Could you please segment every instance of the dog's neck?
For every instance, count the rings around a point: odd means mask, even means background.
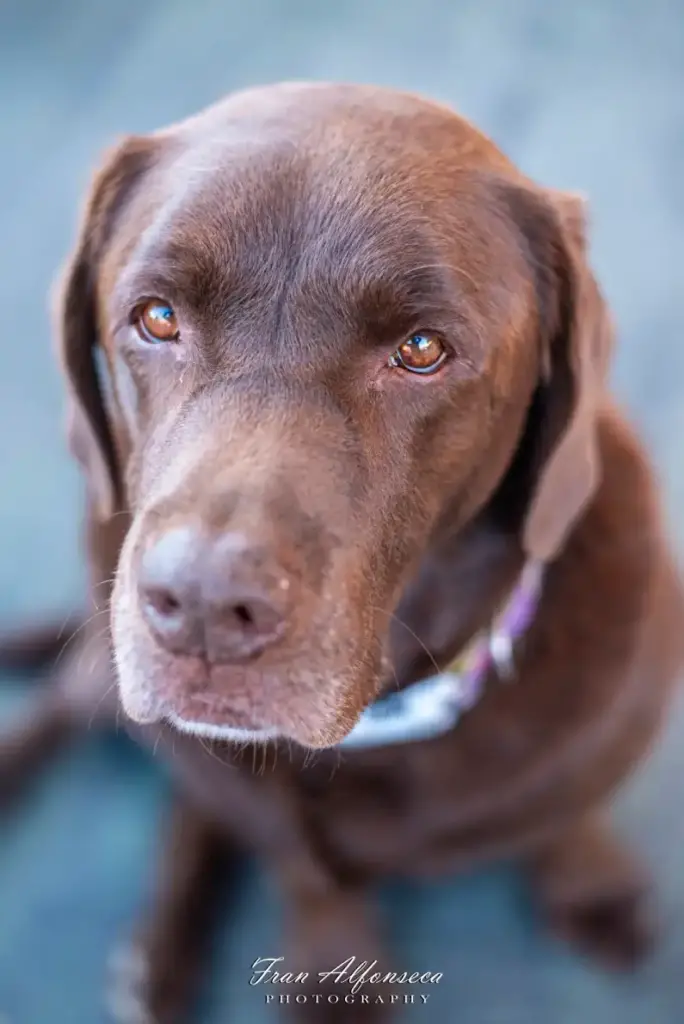
[[[403,593],[390,628],[388,668],[381,693],[390,693],[445,670],[479,632],[489,627],[516,585],[525,564],[525,557],[515,536],[498,530],[484,514],[454,537],[449,537],[429,550]]]
[[[471,710],[481,699],[488,683],[493,677],[508,682],[515,678],[517,649],[536,613],[543,580],[543,567],[540,563],[528,562],[502,607],[492,621],[472,638],[446,672],[438,672],[430,678],[410,685],[401,690],[384,694],[366,709],[352,731],[339,745],[347,750],[430,739],[447,732],[455,727],[463,713]]]

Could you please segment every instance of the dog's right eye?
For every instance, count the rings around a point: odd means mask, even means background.
[[[174,310],[168,303],[160,299],[152,299],[136,309],[133,315],[133,323],[140,338],[147,343],[153,344],[178,341],[180,334],[178,323]]]
[[[448,358],[448,351],[441,335],[433,331],[423,330],[412,335],[391,355],[387,364],[391,367],[398,367],[410,372],[424,375],[435,373]]]

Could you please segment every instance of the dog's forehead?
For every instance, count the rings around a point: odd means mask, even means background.
[[[161,134],[160,166],[146,192],[154,210],[152,217],[139,216],[136,208],[128,224],[130,232],[147,221],[145,232],[134,243],[141,261],[169,256],[173,263],[192,250],[195,258],[219,244],[225,257],[250,255],[259,262],[280,256],[284,246],[292,256],[297,245],[307,248],[312,257],[331,258],[348,269],[354,262],[369,272],[374,260],[413,266],[440,258],[439,243],[451,226],[441,214],[446,204],[456,210],[457,185],[478,169],[504,160],[488,139],[451,111],[429,102],[388,90],[351,87],[284,86],[242,93]]]
[[[273,220],[294,199],[326,208],[323,217],[368,218],[379,208],[385,217],[426,211],[432,201],[451,191],[456,175],[477,169],[511,169],[509,162],[486,136],[450,109],[415,96],[380,88],[294,84],[241,92],[160,134],[174,152],[165,181],[177,207],[211,204],[215,216],[228,206],[235,222],[243,210],[249,213],[266,204]],[[268,225],[269,217],[260,216],[262,225]]]
[[[160,136],[174,136],[193,149],[208,142],[249,145],[250,141],[288,141],[297,146],[344,155],[348,150],[382,153],[388,165],[392,156],[399,162],[424,159],[434,166],[435,157],[445,169],[478,165],[510,170],[513,166],[485,134],[449,107],[419,96],[381,87],[319,83],[285,83],[235,93],[196,115],[161,132]]]

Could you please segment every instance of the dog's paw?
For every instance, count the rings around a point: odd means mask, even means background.
[[[160,1024],[149,1006],[149,984],[150,970],[149,961],[143,947],[136,943],[130,943],[116,948],[110,956],[107,965],[107,983],[105,991],[105,1006],[109,1017],[114,1024]]]
[[[646,960],[654,948],[658,931],[653,913],[648,899],[641,891],[597,899],[584,905],[572,905],[562,908],[557,908],[549,912],[550,924],[557,934],[582,952],[596,959],[609,969],[623,971],[635,970]]]

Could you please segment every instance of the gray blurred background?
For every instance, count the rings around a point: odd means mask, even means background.
[[[77,209],[99,151],[126,131],[142,132],[190,113],[235,87],[287,78],[359,79],[414,89],[452,103],[487,131],[530,174],[548,185],[585,191],[592,202],[594,262],[618,321],[621,343],[614,371],[615,388],[647,438],[662,474],[671,524],[681,553],[684,538],[684,344],[681,337],[684,233],[684,1],[586,0],[556,4],[543,0],[251,0],[116,0],[0,0],[0,621],[4,626],[44,612],[66,610],[78,600],[83,582],[78,540],[81,486],[61,440],[61,388],[52,362],[46,299],[51,280],[73,237]],[[397,966],[445,971],[445,981],[411,1020],[468,1024],[677,1024],[684,1019],[684,708],[680,708],[660,749],[617,802],[620,826],[647,858],[657,879],[666,935],[656,959],[634,980],[613,979],[590,969],[535,930],[519,882],[504,870],[427,887],[389,889],[384,895]],[[102,997],[106,953],[132,927],[149,887],[166,781],[123,739],[106,742],[94,737],[61,760],[9,824],[3,822],[0,846],[0,1021],[4,1024],[97,1024],[104,1019]],[[245,878],[241,910],[218,951],[199,1024],[276,1020],[259,989],[248,988],[249,966],[257,956],[280,955],[276,899],[258,876]],[[0,687],[0,714],[10,715],[23,694],[16,680]]]

